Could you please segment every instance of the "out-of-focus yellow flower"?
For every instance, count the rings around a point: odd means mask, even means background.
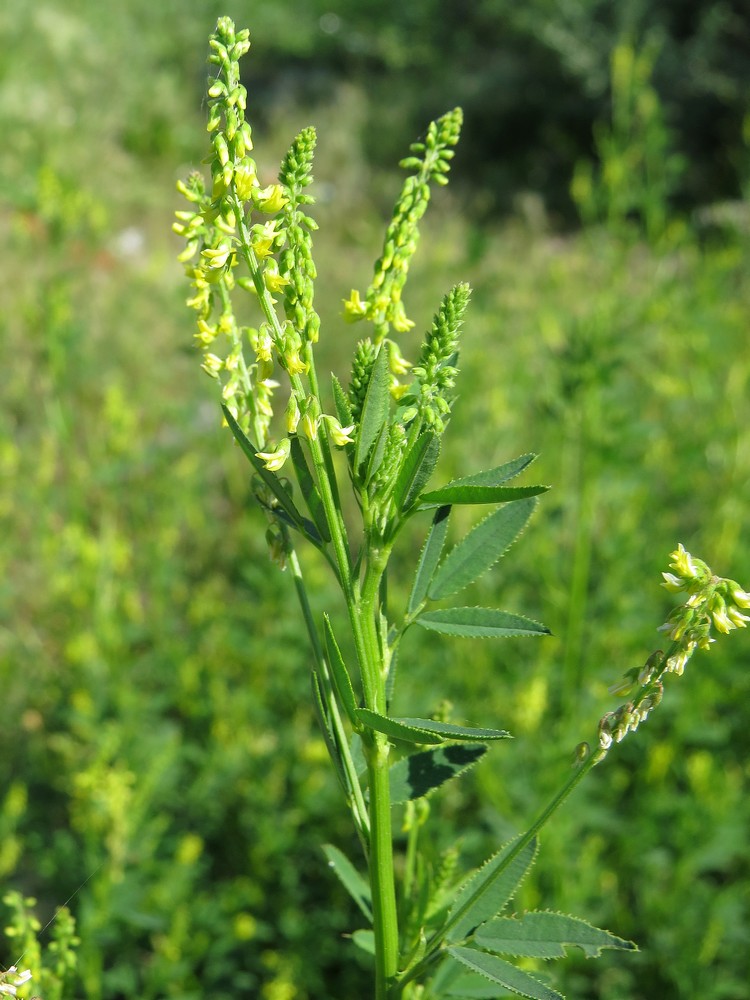
[[[348,322],[353,323],[365,318],[367,312],[367,307],[366,303],[362,301],[358,290],[352,289],[349,299],[343,300],[344,314],[344,319]]]

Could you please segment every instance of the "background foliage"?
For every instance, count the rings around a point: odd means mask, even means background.
[[[526,823],[569,766],[568,751],[612,704],[605,686],[647,653],[669,605],[656,580],[677,540],[747,586],[750,575],[747,500],[750,490],[747,184],[747,21],[732,3],[623,5],[482,0],[468,18],[458,3],[294,3],[142,2],[107,6],[81,0],[3,10],[0,115],[3,184],[0,355],[6,375],[0,410],[0,685],[0,881],[36,898],[43,921],[95,870],[73,904],[81,940],[79,970],[66,995],[95,998],[307,998],[363,994],[368,974],[341,935],[358,924],[318,849],[323,840],[353,846],[309,705],[307,656],[287,580],[269,564],[242,463],[219,426],[213,392],[193,356],[171,221],[174,180],[204,155],[201,101],[206,39],[219,12],[252,22],[249,89],[260,164],[270,180],[293,131],[313,120],[320,131],[316,254],[327,361],[344,375],[353,337],[339,316],[340,298],[367,282],[386,213],[400,183],[389,167],[433,115],[463,102],[468,133],[455,161],[460,181],[431,208],[407,306],[421,328],[450,284],[465,278],[475,286],[462,361],[463,390],[442,459],[446,478],[532,450],[540,452],[536,478],[554,485],[516,555],[512,580],[499,570],[476,588],[547,621],[558,638],[524,647],[410,639],[403,658],[403,708],[448,696],[456,719],[509,728],[518,737],[437,801],[436,851],[460,832],[466,861],[475,861]],[[692,664],[650,726],[608,759],[549,833],[521,903],[570,911],[641,943],[640,955],[561,964],[559,987],[575,998],[744,998],[748,980],[748,647],[744,633]],[[321,566],[319,608],[330,605]]]

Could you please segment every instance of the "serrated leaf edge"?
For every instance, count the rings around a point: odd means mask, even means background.
[[[538,506],[536,497],[509,502],[506,507],[513,503],[522,503],[532,500],[531,510],[526,520],[513,538],[504,549],[497,554],[496,558],[481,571],[473,580],[435,598],[431,597],[428,590],[428,598],[432,600],[440,600],[450,597],[464,589],[481,576],[493,568],[521,538],[526,530]],[[442,562],[437,568],[432,581],[433,585],[439,575],[443,565],[451,557],[453,552],[460,546],[489,519],[498,513],[494,510],[475,525],[468,534],[449,551]]]
[[[620,937],[612,932],[598,927],[584,919],[568,913],[548,909],[542,910],[535,909],[526,911],[517,916],[509,917],[496,914],[497,919],[514,920],[520,923],[524,917],[531,914],[542,913],[574,920],[593,930],[609,935],[629,947],[624,947],[612,944],[590,945],[598,950],[596,955],[591,955],[584,946],[576,942],[549,941],[550,944],[557,944],[562,948],[563,954],[555,956],[533,956],[537,960],[546,962],[559,961],[569,957],[571,949],[577,949],[583,953],[586,959],[595,959],[601,957],[601,953],[604,949],[626,951],[631,952],[640,951],[636,943]],[[509,955],[515,958],[527,957],[524,952],[506,951],[499,952],[493,951],[488,947],[477,942],[476,947],[491,954],[502,955]],[[486,927],[496,918],[490,918],[481,927]]]

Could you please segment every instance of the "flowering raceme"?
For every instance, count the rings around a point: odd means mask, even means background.
[[[663,698],[663,677],[670,672],[681,676],[695,649],[708,650],[715,641],[712,629],[724,635],[737,628],[745,627],[750,618],[740,610],[750,608],[750,596],[736,581],[716,576],[704,561],[694,557],[681,544],[671,553],[669,571],[663,573],[663,585],[669,592],[687,594],[687,599],[670,613],[667,621],[660,628],[672,642],[666,653],[659,650],[651,655],[644,666],[627,671],[622,681],[609,689],[613,694],[625,694],[635,691],[631,700],[619,709],[604,716],[599,725],[599,747],[602,755],[614,741],[620,742],[628,732],[634,731]]]

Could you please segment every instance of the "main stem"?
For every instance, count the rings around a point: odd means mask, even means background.
[[[389,744],[386,736],[375,731],[366,742],[370,800],[371,849],[370,854],[370,877],[372,896],[376,967],[376,1000],[388,1000],[399,968],[398,925],[394,875],[389,768]],[[371,552],[358,603],[365,647],[366,669],[370,677],[369,686],[374,696],[368,707],[381,714],[387,714],[384,659],[378,635],[379,604],[378,595],[388,556],[387,551]]]

